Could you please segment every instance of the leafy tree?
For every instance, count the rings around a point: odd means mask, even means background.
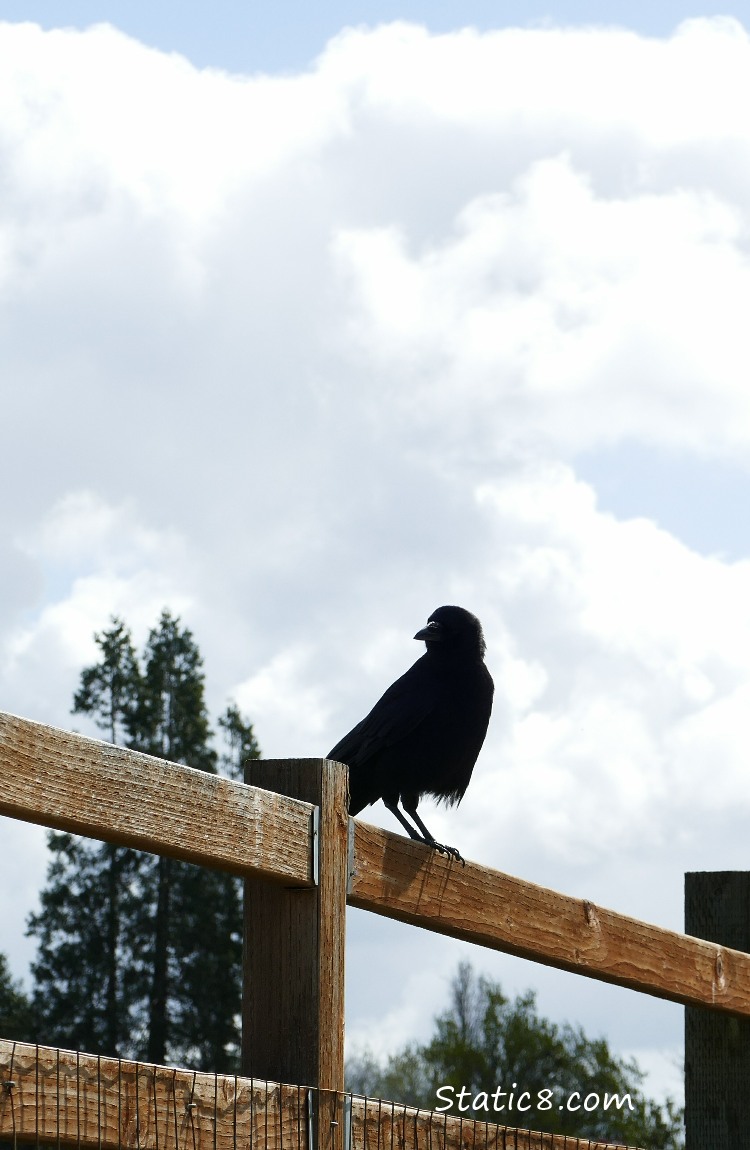
[[[643,1075],[636,1064],[614,1057],[604,1039],[589,1039],[581,1028],[554,1023],[538,1015],[532,991],[509,1001],[498,984],[474,974],[469,964],[461,964],[453,981],[450,1008],[436,1019],[434,1035],[426,1045],[410,1044],[381,1065],[367,1051],[347,1064],[348,1088],[357,1092],[389,1097],[433,1110],[451,1103],[447,1112],[490,1122],[631,1145],[647,1146],[652,1150],[677,1150],[681,1145],[682,1117],[670,1100],[663,1107],[642,1093]],[[568,1110],[568,1100],[579,1109]]]
[[[0,1036],[11,1041],[34,1041],[34,1023],[32,1006],[20,983],[12,978],[6,956],[0,952]]]
[[[31,917],[28,930],[39,938],[38,956],[32,968],[45,1040],[89,1050],[145,1058],[153,1062],[175,1061],[224,1072],[239,1068],[242,930],[241,883],[233,876],[142,853],[53,833],[47,839],[53,856],[39,914]],[[127,627],[117,618],[96,640],[102,658],[84,670],[74,700],[74,712],[89,714],[111,739],[160,757],[214,773],[218,762],[205,701],[202,659],[191,632],[166,610],[150,633],[140,660]],[[241,758],[260,754],[251,727],[232,704],[218,721],[230,744],[222,760],[238,770]]]

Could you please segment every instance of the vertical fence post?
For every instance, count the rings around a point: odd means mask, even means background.
[[[698,1008],[685,1007],[685,1104],[686,1150],[750,1150],[750,1022]],[[685,933],[750,953],[750,872],[692,872],[685,875]]]
[[[318,882],[314,888],[290,888],[255,879],[245,880],[242,1071],[246,1075],[315,1088],[312,1094],[315,1114],[315,1142],[318,1150],[336,1150],[343,1145],[343,1100],[336,1095],[344,1090],[344,963],[346,896],[348,869],[348,813],[346,768],[327,760],[267,760],[248,763],[245,782],[314,804],[318,809]]]

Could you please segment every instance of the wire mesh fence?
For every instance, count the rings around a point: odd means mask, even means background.
[[[0,1040],[0,1144],[6,1147],[30,1146],[98,1150],[605,1150],[605,1144],[558,1135],[545,1134],[445,1115],[379,1099],[256,1080],[239,1076],[208,1073],[87,1054],[50,1047]],[[606,1144],[606,1150],[626,1149]]]

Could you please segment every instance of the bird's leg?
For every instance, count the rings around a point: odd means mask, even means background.
[[[413,840],[422,842],[427,840],[416,830],[410,824],[398,806],[398,799],[383,797],[383,802],[387,809],[396,817]]]
[[[418,796],[401,794],[401,802],[404,809],[420,830],[424,841],[440,852],[454,857],[465,865],[465,861],[457,849],[437,842],[431,834],[423,821],[417,813]],[[406,825],[404,819],[400,820]]]

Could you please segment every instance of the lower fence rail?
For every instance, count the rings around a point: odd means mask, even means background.
[[[0,1143],[11,1145],[30,1144],[105,1150],[303,1150],[311,1150],[317,1091],[305,1087],[161,1066],[0,1039]],[[344,1150],[629,1150],[622,1146],[529,1131],[454,1117],[381,1100],[339,1093],[332,1102],[328,1091],[320,1112],[333,1115],[330,1141],[322,1131],[318,1146],[343,1145]]]

